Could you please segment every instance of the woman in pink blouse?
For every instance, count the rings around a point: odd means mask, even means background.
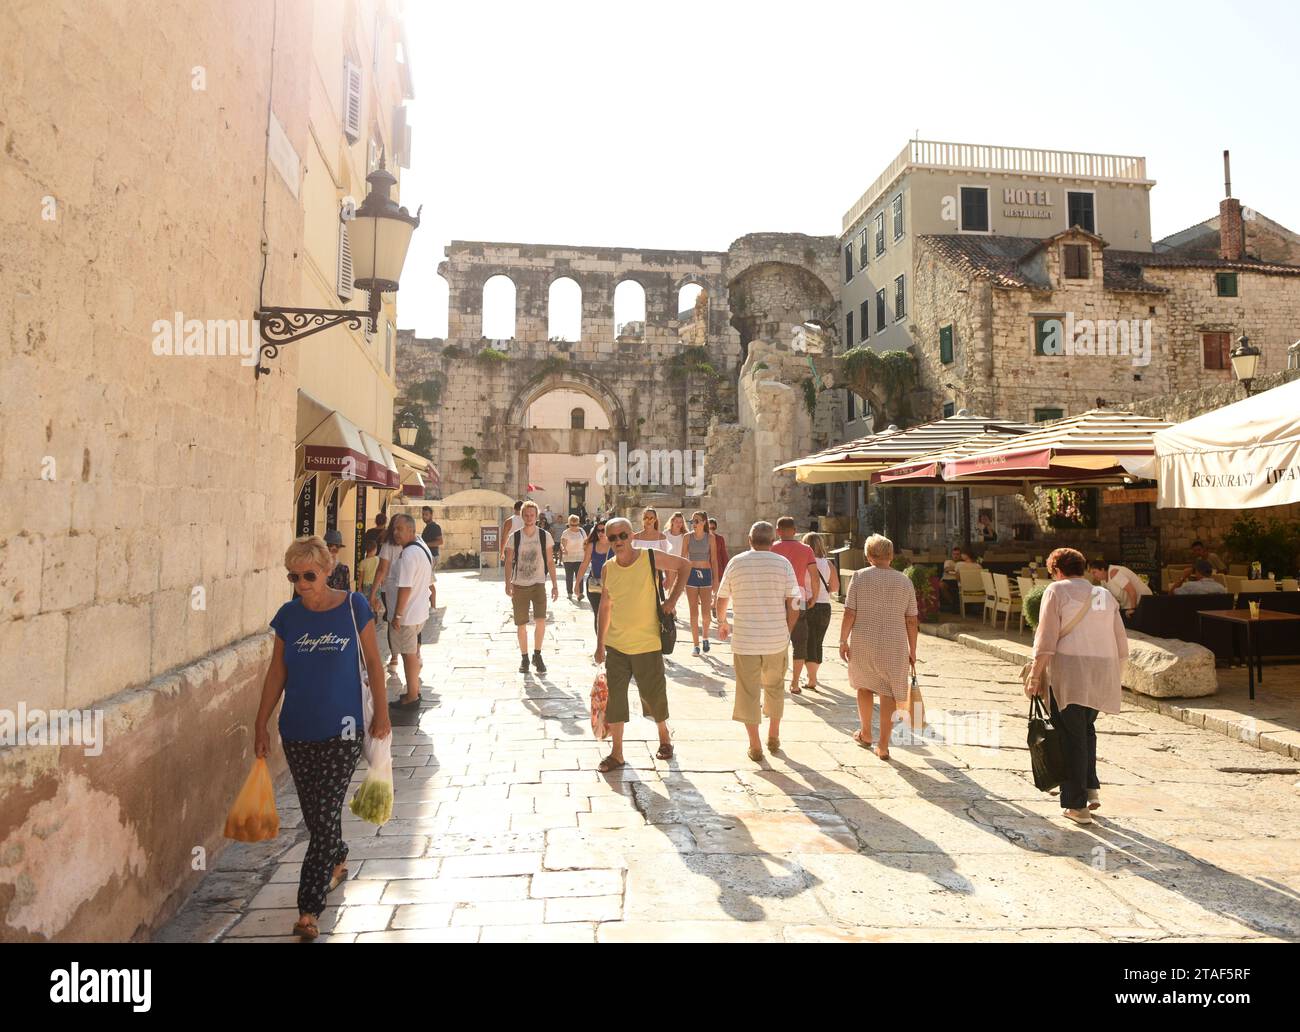
[[[1039,622],[1035,634],[1031,672],[1025,688],[1027,696],[1048,694],[1052,719],[1062,733],[1067,767],[1066,779],[1060,785],[1060,803],[1065,817],[1079,824],[1092,824],[1091,811],[1100,808],[1095,723],[1098,712],[1119,713],[1121,706],[1121,676],[1128,653],[1127,639],[1116,598],[1105,588],[1095,586],[1084,577],[1087,567],[1085,557],[1075,549],[1059,548],[1050,553],[1046,565],[1054,580],[1042,597]]]

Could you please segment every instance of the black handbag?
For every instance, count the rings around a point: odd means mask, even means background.
[[[672,653],[676,643],[677,631],[674,617],[663,610],[662,605],[665,600],[660,580],[654,559],[655,549],[646,549],[648,555],[657,597],[656,611],[658,616],[661,647],[661,653],[666,655]]]
[[[1027,743],[1030,754],[1034,783],[1039,790],[1046,792],[1059,786],[1065,778],[1066,766],[1062,732],[1053,722],[1049,713],[1039,696],[1035,695],[1031,699],[1028,727]]]

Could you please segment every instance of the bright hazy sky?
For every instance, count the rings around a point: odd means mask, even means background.
[[[746,232],[773,231],[838,234],[843,214],[914,134],[924,139],[1144,155],[1149,161],[1153,237],[1162,237],[1215,215],[1223,193],[1222,150],[1232,150],[1233,195],[1270,218],[1300,231],[1300,63],[1295,56],[1300,6],[1285,3],[1107,2],[1060,5],[1001,0],[987,5],[929,0],[897,4],[717,0],[630,2],[406,0],[406,24],[414,79],[412,168],[403,172],[402,203],[425,206],[399,294],[399,325],[433,337],[446,332],[446,287],[435,270],[450,239],[721,250]]]

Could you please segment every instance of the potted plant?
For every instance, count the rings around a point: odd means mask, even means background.
[[[918,618],[923,621],[928,622],[936,618],[939,612],[940,580],[937,567],[926,565],[909,565],[902,571],[912,584],[917,598]]]

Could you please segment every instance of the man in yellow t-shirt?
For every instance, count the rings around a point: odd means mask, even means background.
[[[375,539],[366,543],[366,557],[358,564],[357,573],[357,590],[368,596],[373,585],[379,562],[377,551],[379,542]]]
[[[609,694],[605,718],[613,737],[611,752],[597,767],[602,774],[625,766],[622,747],[624,727],[629,717],[628,690],[632,678],[636,681],[644,714],[657,722],[660,745],[656,758],[669,761],[674,756],[669,734],[665,671],[660,642],[657,591],[648,550],[633,547],[631,522],[619,517],[606,523],[606,536],[615,553],[602,568],[602,589],[595,660],[606,665]],[[671,615],[685,586],[690,565],[685,558],[656,551],[653,564],[658,571],[677,574],[672,592],[662,609]]]

